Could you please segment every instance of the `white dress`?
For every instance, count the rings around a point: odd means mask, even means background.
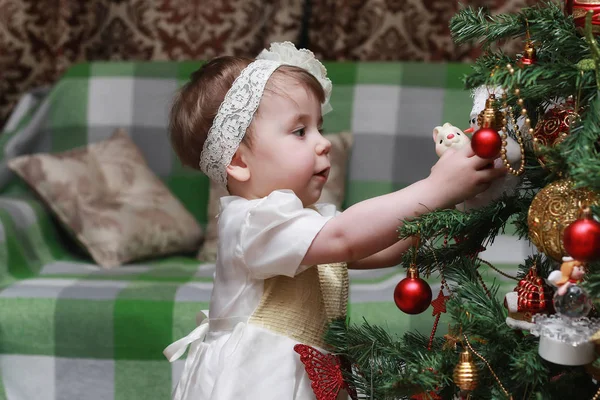
[[[309,266],[299,265],[314,238],[328,220],[336,215],[335,205],[321,204],[306,209],[292,191],[281,189],[262,199],[250,200],[235,196],[222,197],[219,221],[219,245],[214,284],[210,305],[209,316],[189,335],[165,349],[165,355],[172,361],[178,358],[190,347],[180,381],[174,393],[174,399],[216,400],[245,399],[279,400],[316,399],[308,376],[298,354],[294,350],[294,344],[303,343],[322,349],[322,334],[327,321],[345,315],[348,286],[346,265]],[[334,298],[333,302],[323,301],[323,297]]]

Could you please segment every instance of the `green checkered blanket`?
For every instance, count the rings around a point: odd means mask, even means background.
[[[168,106],[173,93],[198,66],[198,62],[85,63],[72,67],[46,96],[26,96],[0,139],[0,310],[0,400],[104,399],[168,399],[182,367],[182,360],[171,364],[162,356],[162,349],[194,328],[197,311],[208,308],[214,267],[180,255],[137,263],[108,271],[98,268],[85,254],[81,254],[42,204],[6,169],[5,160],[24,153],[61,151],[106,138],[118,127],[126,128],[155,171],[203,225],[207,222],[208,180],[201,174],[182,168],[170,148],[166,131]],[[335,111],[327,116],[324,127],[327,132],[352,131],[356,138],[350,162],[346,205],[400,188],[427,175],[436,158],[431,135],[433,127],[447,121],[466,126],[471,105],[470,94],[462,89],[461,76],[469,71],[469,65],[405,63],[326,63],[334,87],[332,102]],[[393,289],[402,276],[402,268],[351,272],[349,318],[359,323],[364,319],[398,333],[414,329],[429,334],[434,320],[429,312],[411,317],[397,310],[392,300]],[[483,257],[509,272],[530,250],[508,233],[499,237]],[[514,281],[500,280],[502,294],[514,288]],[[439,279],[429,279],[435,294],[439,289]],[[484,274],[488,282],[500,277],[493,272]],[[444,334],[447,325],[442,317],[438,334]]]

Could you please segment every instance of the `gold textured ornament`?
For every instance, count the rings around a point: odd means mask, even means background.
[[[454,383],[462,390],[471,391],[476,389],[478,382],[478,370],[472,358],[470,351],[465,349],[460,355],[459,362],[454,369],[453,376]]]
[[[502,112],[498,108],[496,105],[496,101],[495,94],[490,93],[486,101],[486,105],[484,109],[480,113],[477,118],[477,124],[480,128],[484,126],[484,121],[486,122],[487,126],[491,128],[496,131],[500,131],[502,127],[502,123],[504,116]]]
[[[563,247],[563,237],[564,229],[578,218],[581,208],[597,203],[600,197],[598,193],[585,188],[574,189],[572,180],[564,179],[553,182],[538,192],[531,203],[528,213],[529,238],[539,251],[560,262],[563,257],[568,255]]]

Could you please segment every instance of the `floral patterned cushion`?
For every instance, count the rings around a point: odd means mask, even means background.
[[[350,152],[353,142],[353,136],[351,132],[340,132],[342,133],[328,134],[324,136],[331,141],[332,146],[330,152],[330,159],[331,167],[329,177],[318,202],[335,204],[338,209],[341,209],[345,194],[345,189],[347,174],[347,168]],[[217,216],[219,212],[219,202],[220,198],[228,195],[226,189],[221,186],[211,182],[209,195],[208,216],[208,224],[206,228],[205,240],[199,252],[197,257],[200,261],[209,262],[215,262],[218,246],[218,239],[217,234],[218,230],[217,221]]]
[[[90,254],[97,264],[106,268],[112,268],[134,260],[178,252],[195,251],[202,238],[202,231],[196,220],[172,194],[162,182],[149,168],[140,151],[123,129],[118,129],[109,139],[57,154],[37,154],[18,157],[9,161],[9,167],[25,180]]]

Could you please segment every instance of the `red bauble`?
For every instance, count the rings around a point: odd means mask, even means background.
[[[592,31],[596,33],[600,32],[600,21],[599,17],[600,13],[600,1],[596,0],[565,0],[565,13],[573,16],[574,24],[579,28],[585,28],[585,18],[588,11],[592,11],[593,15],[592,22]]]
[[[395,303],[400,310],[408,314],[418,314],[423,312],[430,306],[432,299],[432,291],[428,283],[419,277],[415,269],[409,269],[407,276],[398,283],[394,291],[394,299]]]
[[[591,262],[600,259],[600,223],[593,219],[590,214],[586,214],[584,217],[573,222],[564,230],[563,239],[564,248],[569,255],[576,260],[584,262]]]
[[[549,109],[537,123],[533,134],[535,146],[553,146],[558,144],[564,140],[570,133],[570,127],[572,123],[577,117],[574,106],[569,100],[567,103]]]
[[[497,157],[500,152],[502,144],[502,140],[498,132],[491,128],[486,127],[482,127],[473,134],[471,141],[472,148],[476,155],[485,159],[493,159]]]

